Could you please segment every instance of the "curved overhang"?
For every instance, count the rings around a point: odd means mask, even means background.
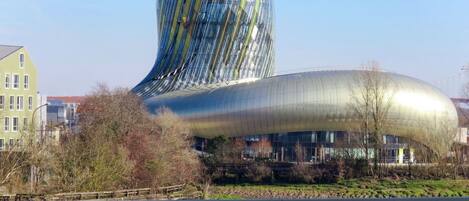
[[[254,81],[226,85],[219,84],[176,91],[146,99],[145,103],[151,113],[156,113],[159,108],[164,107],[169,108],[190,124],[195,135],[210,138],[222,135],[232,137],[237,136],[305,131],[350,131],[356,129],[361,122],[357,115],[351,107],[354,103],[354,97],[360,96],[357,82],[366,71],[320,71],[276,76]],[[412,138],[418,141],[437,141],[446,134],[429,132],[444,121],[449,128],[457,128],[457,115],[456,110],[451,100],[438,90],[422,81],[406,76],[390,73],[381,73],[391,80],[392,86],[387,89],[390,105],[388,114],[386,118],[385,132],[400,136]]]

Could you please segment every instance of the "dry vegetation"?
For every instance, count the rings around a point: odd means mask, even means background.
[[[338,149],[339,157],[319,165],[304,164],[305,149],[298,142],[295,148],[297,164],[281,164],[270,161],[272,145],[265,137],[256,142],[251,142],[251,148],[257,151],[255,158],[249,161],[245,157],[246,141],[241,138],[232,138],[218,137],[208,141],[206,153],[201,161],[191,148],[192,137],[188,126],[169,110],[161,107],[157,117],[151,117],[139,98],[125,89],[111,90],[102,86],[89,95],[79,107],[80,116],[79,129],[73,133],[66,133],[57,144],[35,138],[34,128],[24,130],[23,146],[13,146],[6,151],[0,152],[0,193],[32,192],[39,193],[100,191],[130,188],[156,187],[186,183],[203,183],[207,192],[211,183],[253,183],[257,184],[294,183],[313,184],[336,183],[340,186],[326,186],[332,189],[336,188],[338,192],[321,190],[322,186],[294,190],[300,197],[290,196],[281,191],[266,191],[253,188],[247,189],[240,187],[215,187],[214,193],[227,197],[243,192],[247,198],[308,198],[326,195],[330,197],[345,195],[349,197],[356,197],[363,193],[370,193],[370,197],[386,194],[393,196],[402,193],[406,196],[412,193],[401,189],[387,192],[382,189],[374,189],[372,193],[361,187],[373,185],[362,181],[357,189],[352,183],[340,184],[351,179],[367,178],[374,182],[376,177],[393,179],[397,182],[409,179],[467,178],[469,170],[457,157],[444,157],[451,147],[451,139],[428,141],[437,151],[431,152],[428,145],[412,144],[421,160],[434,163],[429,166],[413,166],[409,163],[409,167],[389,168],[380,164],[382,153],[367,150],[380,150],[383,144],[382,140],[386,130],[386,121],[391,103],[393,85],[391,80],[378,71],[375,63],[371,63],[372,70],[364,73],[357,83],[360,87],[350,106],[360,121],[358,128],[353,128],[354,136],[349,148],[358,147],[364,150],[364,158],[337,142],[344,149]],[[454,132],[448,122],[443,121],[426,130],[435,135],[451,137]],[[466,196],[469,192],[462,190],[455,192]],[[458,150],[453,146],[453,152],[458,154]],[[466,187],[468,183],[460,182],[462,185]],[[270,193],[272,197],[264,197]]]
[[[98,191],[128,188],[155,187],[166,185],[178,184],[195,182],[199,179],[201,168],[198,158],[191,148],[191,135],[187,126],[175,115],[170,111],[163,108],[154,119],[148,114],[140,99],[125,89],[111,90],[102,86],[86,97],[79,109],[80,115],[79,130],[75,133],[68,133],[62,136],[60,143],[46,145],[44,141],[34,140],[24,146],[13,151],[2,152],[0,162],[0,187],[7,187],[2,190],[12,193],[19,192],[35,192],[40,193]],[[34,182],[29,181],[30,168],[35,171]],[[30,185],[34,188],[24,188]]]
[[[354,91],[350,107],[359,121],[358,126],[349,132],[352,136],[349,142],[336,141],[336,156],[330,161],[321,161],[321,164],[310,164],[303,161],[305,149],[298,142],[294,148],[294,152],[297,160],[296,164],[286,163],[282,164],[269,161],[263,154],[272,150],[272,146],[262,140],[256,143],[251,143],[250,147],[259,150],[260,156],[250,160],[243,159],[243,152],[244,142],[238,138],[229,138],[219,137],[208,141],[208,157],[203,158],[207,168],[206,173],[212,182],[219,184],[241,184],[245,183],[258,184],[298,183],[311,184],[338,183],[352,179],[365,178],[374,181],[378,179],[391,179],[396,181],[420,179],[467,179],[469,170],[467,165],[463,165],[460,148],[453,145],[453,139],[456,132],[453,124],[443,117],[432,124],[422,123],[422,129],[425,133],[412,133],[425,139],[416,138],[426,144],[416,143],[408,138],[406,143],[415,150],[415,157],[421,162],[425,162],[425,165],[416,165],[409,161],[406,166],[391,166],[385,162],[387,151],[384,145],[383,136],[392,129],[387,126],[394,122],[388,122],[389,110],[393,107],[392,102],[397,85],[385,74],[380,71],[378,63],[372,62],[364,66],[370,70],[363,72],[354,84],[359,86],[353,86]],[[450,150],[455,156],[447,155]]]
[[[364,159],[373,163],[373,168],[369,169],[371,175],[381,177],[383,171],[387,168],[385,163],[379,162],[386,160],[387,151],[384,145],[383,138],[385,134],[394,132],[393,123],[390,117],[390,109],[394,107],[393,102],[399,83],[395,83],[391,77],[381,71],[378,63],[373,61],[363,65],[364,71],[351,84],[352,98],[349,107],[358,121],[355,127],[350,128],[350,132],[354,135],[351,146],[361,148],[363,151]],[[442,115],[434,118],[429,122],[423,119],[418,120],[419,127],[412,130],[399,130],[400,136],[406,139],[411,148],[416,148],[420,162],[431,163],[448,163],[447,155],[450,151],[454,152],[459,151],[452,148],[457,132],[454,120],[446,116]],[[357,156],[347,152],[347,149],[342,149],[344,159],[357,159]],[[413,142],[420,142],[419,144]],[[374,155],[369,156],[370,153]]]
[[[372,61],[362,67],[366,69],[357,77],[351,85],[352,94],[350,107],[353,113],[357,118],[359,122],[357,127],[352,129],[360,140],[357,144],[364,149],[365,160],[369,161],[370,159],[369,153],[371,148],[373,151],[373,166],[371,174],[376,175],[380,175],[381,168],[378,164],[380,163],[382,154],[381,153],[383,145],[383,136],[388,129],[389,112],[392,106],[392,101],[396,87],[394,82],[385,74],[380,71],[379,63]]]

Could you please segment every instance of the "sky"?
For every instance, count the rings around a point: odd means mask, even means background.
[[[373,60],[379,62],[384,70],[418,78],[438,87],[451,96],[460,96],[462,83],[469,80],[469,73],[461,70],[462,66],[469,64],[469,0],[391,0],[387,1],[365,0],[346,1],[342,0],[275,0],[276,68],[277,74],[282,74],[312,70],[357,69],[363,64]],[[0,0],[0,44],[17,45],[25,46],[39,71],[39,88],[41,93],[47,95],[86,95],[100,82],[113,87],[134,87],[152,68],[156,55],[157,43],[155,0]]]

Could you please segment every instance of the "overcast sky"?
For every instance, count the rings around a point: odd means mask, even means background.
[[[364,0],[347,1],[341,0],[275,0],[276,18],[277,72],[282,74],[310,69],[343,69],[358,68],[361,64],[371,60],[378,60],[385,70],[416,77],[437,86],[452,96],[458,96],[462,83],[469,75],[464,75],[460,69],[464,65],[469,63],[469,0],[453,0],[449,1],[437,0],[398,0],[386,1]],[[111,86],[131,87],[138,83],[150,70],[154,62],[157,49],[155,17],[155,0],[0,0],[0,44],[19,45],[26,46],[40,74],[39,86],[41,93],[49,95],[82,95],[87,93],[98,83],[106,83]]]

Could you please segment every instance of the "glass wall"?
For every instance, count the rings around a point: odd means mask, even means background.
[[[315,132],[311,131],[305,132],[294,132],[277,134],[261,135],[254,135],[242,137],[246,143],[246,148],[244,154],[246,158],[257,159],[261,158],[273,161],[294,162],[303,162],[320,163],[339,158],[365,158],[365,151],[358,135],[340,131],[319,131]],[[410,150],[408,145],[404,140],[399,137],[391,135],[386,135],[382,137],[386,139],[380,153],[382,162],[391,163],[407,163],[410,159]],[[368,156],[373,159],[374,150],[370,146]],[[259,152],[264,152],[268,149],[268,153],[259,154]],[[264,145],[260,148],[259,144]]]

